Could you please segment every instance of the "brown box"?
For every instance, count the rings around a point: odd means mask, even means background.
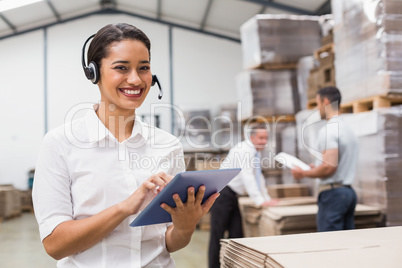
[[[309,196],[309,189],[307,185],[299,184],[279,184],[275,185],[272,185],[268,186],[268,191],[269,195],[273,198],[297,197],[308,196]]]
[[[315,68],[310,71],[310,75],[308,79],[308,85],[307,98],[308,100],[315,99],[316,94],[319,89],[318,79],[319,73],[319,68]]]
[[[335,54],[332,52],[325,52],[320,54],[319,62],[320,66],[334,65]]]
[[[195,161],[195,170],[201,171],[204,170],[215,170],[220,168],[221,163],[223,160],[224,159],[213,158],[212,159],[198,160]]]
[[[332,64],[327,64],[329,65],[324,65],[319,67],[318,74],[318,82],[319,88],[330,86],[334,86],[336,85],[335,80],[335,66]]]
[[[332,32],[326,36],[324,36],[321,40],[321,45],[324,46],[328,44],[333,43],[333,36]]]

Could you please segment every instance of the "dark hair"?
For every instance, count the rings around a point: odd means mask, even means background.
[[[109,46],[114,42],[118,42],[127,39],[137,40],[140,41],[147,47],[149,55],[149,61],[151,57],[150,52],[151,46],[149,38],[142,31],[136,27],[132,25],[124,23],[119,23],[117,24],[110,24],[105,26],[98,31],[91,42],[88,51],[87,58],[87,62],[95,62],[100,69],[101,65],[101,60],[107,57],[109,53]]]
[[[319,95],[321,100],[324,100],[322,99],[326,98],[331,102],[329,103],[334,103],[336,102],[338,106],[338,108],[340,107],[341,99],[341,94],[338,88],[330,86],[331,87],[325,87],[320,89],[317,93],[317,95]]]

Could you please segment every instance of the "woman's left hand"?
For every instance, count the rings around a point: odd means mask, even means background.
[[[199,220],[207,213],[214,203],[219,196],[219,192],[212,195],[201,205],[205,192],[205,186],[200,186],[196,195],[194,187],[189,187],[187,193],[187,202],[183,203],[178,194],[174,194],[173,196],[176,206],[175,208],[170,206],[165,203],[161,204],[161,207],[169,213],[171,214],[174,227],[175,231],[180,233],[184,236],[189,235],[191,236],[194,231]]]

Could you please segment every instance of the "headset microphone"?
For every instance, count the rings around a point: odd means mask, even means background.
[[[87,43],[96,35],[94,34],[93,34],[86,40],[83,46],[82,51],[82,66],[84,70],[86,78],[89,80],[94,84],[97,84],[99,80],[100,75],[99,73],[99,69],[97,65],[94,61],[91,61],[88,66],[86,66],[85,57],[85,50]],[[158,98],[161,99],[163,95],[163,93],[162,88],[158,79],[156,75],[152,75],[152,81],[151,86],[155,86],[155,82],[158,85],[159,89],[159,93]]]
[[[91,39],[96,35],[94,34],[90,36],[85,42],[82,49],[82,66],[84,70],[86,76],[88,80],[90,80],[93,84],[97,84],[99,80],[99,70],[97,65],[95,62],[91,61],[88,66],[86,66],[85,59],[85,51],[86,45],[89,41]]]
[[[150,85],[154,86],[156,82],[159,88],[159,92],[158,99],[161,99],[163,96],[163,92],[159,81],[156,75],[152,75],[152,84]]]

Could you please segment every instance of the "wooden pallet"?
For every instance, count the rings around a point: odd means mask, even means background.
[[[341,104],[341,112],[344,113],[357,113],[369,111],[374,110],[380,108],[385,108],[397,105],[402,104],[402,95],[389,95],[387,96],[381,95],[365,98],[344,104]]]
[[[297,67],[297,63],[265,63],[267,64],[263,64],[257,69],[272,70],[283,70],[296,69]]]
[[[318,60],[320,60],[321,56],[320,58],[321,53],[326,52],[330,53],[334,53],[334,43],[330,43],[326,45],[325,45],[314,51],[314,57]]]
[[[295,116],[296,115],[274,115],[272,116],[253,116],[253,117],[242,121],[242,124],[262,123],[279,123],[294,122],[296,121]]]
[[[318,106],[317,105],[316,99],[311,99],[307,101],[307,109],[314,109]]]
[[[340,111],[342,113],[357,113],[369,111],[380,108],[385,108],[393,106],[402,104],[402,95],[391,95],[387,96],[381,95],[365,98],[344,104],[341,104]],[[315,98],[307,101],[307,109],[313,109],[317,108],[317,104]]]

